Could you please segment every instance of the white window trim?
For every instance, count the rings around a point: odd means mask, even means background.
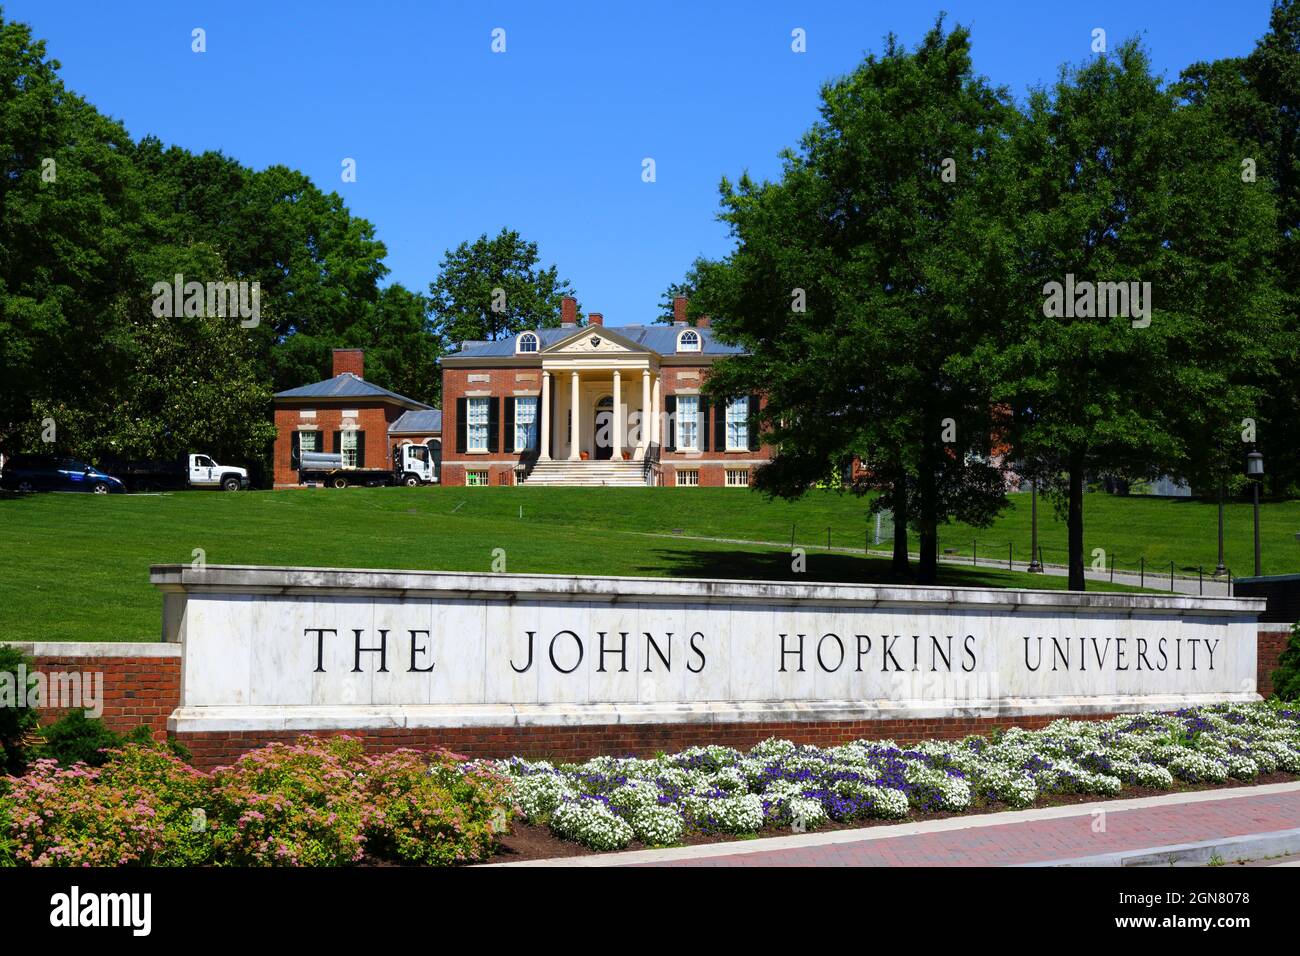
[[[724,487],[750,487],[750,469],[746,468],[726,468],[724,471]],[[731,478],[732,474],[744,474],[744,483],[732,483]]]
[[[485,487],[490,486],[490,471],[479,469],[467,469],[465,473],[465,483],[467,487]],[[477,480],[471,482],[471,477],[479,477],[480,475],[484,479],[480,482]]]
[[[679,468],[675,470],[675,486],[680,487],[699,487],[699,469],[688,469]],[[695,480],[688,482],[682,482],[682,475],[692,475]]]
[[[701,405],[698,395],[686,395],[678,393],[677,398],[677,415],[678,419],[676,424],[677,438],[676,450],[684,452],[700,452],[701,416]],[[694,414],[694,426],[692,442],[689,446],[682,441],[683,436],[682,423],[687,420],[681,413],[682,398],[694,400],[695,409]]]
[[[485,454],[489,452],[488,443],[490,432],[490,399],[486,397],[469,397],[466,404],[466,449],[469,454]],[[474,422],[474,410],[477,406],[483,408],[482,422]],[[481,428],[482,442],[481,446],[477,444],[475,437],[477,428]]]
[[[358,451],[357,442],[358,429],[354,428],[342,428],[340,432],[340,454],[342,458],[344,468],[354,468],[358,467],[355,457]],[[348,452],[352,451],[353,459],[349,463]],[[351,444],[351,449],[348,448],[349,440]]]
[[[749,423],[748,418],[750,413],[748,396],[743,396],[727,400],[724,418],[725,439],[727,452],[749,451]],[[744,401],[745,429],[745,435],[746,441],[744,445],[733,445],[731,440],[732,426],[734,422],[732,402]]]
[[[515,453],[523,453],[530,450],[534,447],[527,444],[521,447],[519,442],[520,426],[518,415],[520,404],[520,398],[531,400],[533,412],[533,418],[530,424],[535,437],[539,437],[540,425],[538,419],[540,412],[540,397],[532,396],[521,396],[516,398],[515,411],[515,424],[513,442]]]
[[[696,329],[692,328],[685,328],[677,335],[676,351],[680,353],[684,352],[697,353],[702,351],[702,337]],[[688,335],[694,336],[694,345],[686,345],[684,341]]]
[[[540,339],[535,332],[526,331],[519,334],[516,338],[516,354],[537,354],[540,350]],[[527,350],[522,347],[525,338],[531,338],[535,347]]]

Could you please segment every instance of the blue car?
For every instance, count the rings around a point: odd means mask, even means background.
[[[99,494],[123,493],[127,490],[120,480],[76,459],[34,455],[17,455],[7,461],[0,475],[0,488],[21,492],[51,491],[84,492]]]

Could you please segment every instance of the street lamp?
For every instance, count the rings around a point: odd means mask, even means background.
[[[1038,530],[1037,513],[1037,482],[1036,478],[1031,481],[1031,560],[1027,568],[1027,573],[1043,573],[1043,568],[1039,558],[1037,534]]]
[[[1252,451],[1246,457],[1246,475],[1252,481],[1253,497],[1254,543],[1254,572],[1256,577],[1262,576],[1259,512],[1260,487],[1262,483],[1264,472],[1264,462],[1262,454],[1257,451]]]
[[[1223,577],[1227,572],[1224,560],[1224,480],[1220,478],[1218,489],[1218,557],[1217,564],[1212,574],[1216,577]]]

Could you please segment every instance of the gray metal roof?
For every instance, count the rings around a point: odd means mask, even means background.
[[[394,422],[389,429],[389,434],[441,434],[442,428],[442,413],[440,409],[407,411]]]
[[[711,328],[696,328],[702,339],[700,352],[678,353],[676,347],[677,337],[683,328],[673,325],[650,325],[604,326],[582,326],[580,331],[597,333],[603,328],[664,357],[674,356],[679,354],[726,355],[743,354],[742,347],[724,344],[716,340]],[[480,357],[507,357],[516,355],[516,335],[495,341],[468,341],[461,344],[461,348],[451,355],[457,358]],[[539,336],[541,351],[571,336],[578,330],[560,327],[531,330]]]
[[[274,398],[381,398],[396,401],[410,408],[423,410],[430,409],[428,405],[370,383],[349,372],[344,372],[332,378],[276,393]]]

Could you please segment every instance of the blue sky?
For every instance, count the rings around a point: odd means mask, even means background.
[[[976,69],[1017,94],[1054,79],[1060,64],[1087,58],[1094,26],[1104,28],[1111,43],[1139,33],[1166,77],[1197,60],[1246,54],[1267,28],[1268,0],[1221,2],[832,2],[558,3],[337,2],[0,0],[6,18],[28,22],[62,66],[65,82],[138,136],[152,134],[195,151],[220,150],[257,169],[278,162],[304,171],[323,189],[340,191],[353,213],[371,220],[388,250],[389,279],[425,291],[446,248],[508,225],[539,244],[542,259],[572,281],[586,310],[603,312],[609,325],[651,321],[661,292],[697,255],[718,256],[730,247],[724,226],[715,220],[720,176],[775,176],[779,156],[815,119],[819,84],[849,70],[891,30],[913,46],[941,10],[972,29]],[[357,160],[357,183],[339,181],[344,157]],[[207,53],[191,52],[191,29],[207,30]],[[791,52],[791,30],[806,30],[807,53]],[[656,160],[657,182],[641,181],[643,158]],[[505,29],[506,53],[491,52],[493,28]]]

